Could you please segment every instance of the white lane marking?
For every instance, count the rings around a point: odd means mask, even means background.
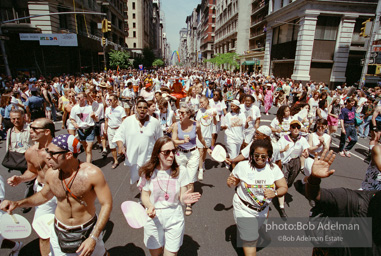
[[[365,148],[365,149],[369,149],[369,146],[365,146],[358,142],[357,141],[356,145],[359,145]],[[342,135],[340,135],[336,133],[333,133],[338,136],[339,136],[338,140],[339,139],[340,141],[340,137]]]
[[[362,160],[363,162],[365,159],[351,152],[350,153],[350,154]],[[340,146],[334,143],[332,141],[331,144],[337,147],[338,147]]]

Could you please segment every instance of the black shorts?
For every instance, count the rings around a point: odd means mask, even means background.
[[[376,129],[377,127],[376,131],[378,132],[381,132],[381,121],[376,121]],[[372,131],[374,126],[372,120],[370,123],[370,128]]]

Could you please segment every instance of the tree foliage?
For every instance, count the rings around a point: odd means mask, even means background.
[[[164,65],[164,61],[160,59],[155,59],[153,63],[152,62],[152,66],[157,67],[165,66]]]
[[[146,48],[143,49],[142,52],[143,57],[141,58],[135,58],[134,63],[135,68],[139,68],[137,67],[141,64],[146,68],[152,67],[155,59],[155,55],[152,49],[146,47]]]
[[[236,59],[237,59],[238,54],[234,53],[226,53],[222,54],[218,54],[214,57],[210,59],[206,60],[203,61],[205,62],[209,62],[218,67],[220,67],[225,64],[229,66],[234,68],[238,68],[239,66],[239,65]]]
[[[119,66],[120,69],[124,69],[129,67],[131,64],[129,59],[130,57],[129,53],[127,51],[123,51],[111,50],[109,53],[109,64],[111,68],[115,69]]]

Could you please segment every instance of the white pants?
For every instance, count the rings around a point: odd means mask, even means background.
[[[183,240],[185,226],[183,210],[180,204],[176,208],[156,209],[156,215],[154,219],[150,218],[147,222],[144,227],[144,242],[145,246],[149,249],[157,249],[163,247],[167,250],[171,252],[177,252],[182,244]]]
[[[107,135],[110,149],[115,149],[117,147],[117,143],[112,141],[114,140],[113,139],[117,130],[117,129],[108,128],[107,131]]]
[[[35,212],[33,222],[41,216],[48,214],[54,214],[57,206],[57,201],[56,197],[53,197],[52,199],[45,203],[41,205],[35,207]],[[36,178],[34,186],[34,190],[36,193],[42,190],[43,186],[39,185],[37,180]]]
[[[186,167],[189,180],[189,183],[193,183],[198,180],[197,179],[197,173],[199,165],[199,160],[200,156],[199,151],[197,148],[191,152],[185,153],[181,151],[178,151],[178,153],[176,156],[176,162],[177,162],[179,166],[184,166]]]
[[[304,168],[304,173],[307,177],[311,175],[312,167],[314,161],[315,160],[309,157],[305,159]]]
[[[242,143],[238,143],[230,141],[226,141],[225,146],[226,144],[227,151],[229,155],[229,158],[232,159],[236,157],[240,154],[240,151]]]

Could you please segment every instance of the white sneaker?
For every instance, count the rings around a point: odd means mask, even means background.
[[[11,251],[11,254],[10,252],[9,256],[18,256],[23,244],[22,242],[16,242],[17,247],[16,248],[16,249]]]
[[[203,169],[199,169],[198,178],[199,181],[202,181],[203,179],[203,174],[204,170]]]

